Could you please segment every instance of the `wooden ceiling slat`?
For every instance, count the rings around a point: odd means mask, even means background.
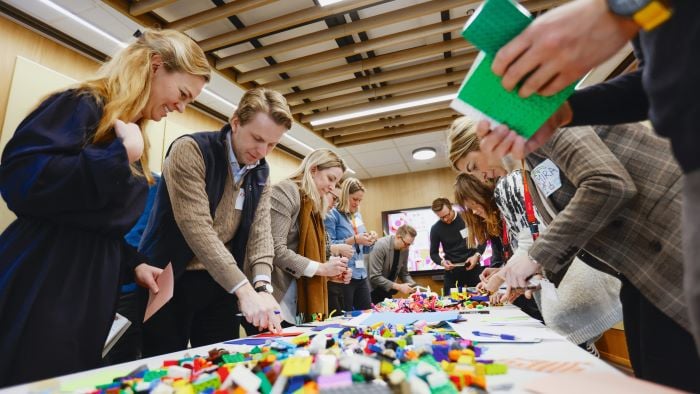
[[[360,0],[348,2],[347,1],[324,7],[316,6],[310,7],[251,25],[239,30],[225,33],[203,40],[198,43],[204,51],[210,51],[222,48],[270,33],[279,31],[308,22],[360,8],[377,3],[381,3],[381,0]]]
[[[339,66],[295,76],[291,78],[264,84],[267,88],[278,90],[300,85],[311,82],[317,82],[334,78],[343,75],[351,75],[356,72],[359,72],[385,66],[427,57],[449,51],[468,48],[472,48],[472,52],[475,52],[468,42],[460,38],[452,40],[390,53],[383,55]]]
[[[181,19],[172,22],[166,25],[167,28],[184,31],[200,25],[208,23],[218,19],[223,19],[235,15],[275,2],[280,0],[240,0],[191,15]]]
[[[444,126],[440,127],[432,127],[427,129],[414,131],[410,132],[402,133],[398,135],[391,134],[389,135],[379,136],[372,138],[367,138],[362,140],[340,143],[334,141],[334,145],[339,148],[364,144],[392,139],[396,137],[406,137],[414,135],[424,134],[439,131],[443,131],[449,126]]]
[[[229,60],[229,64],[237,65],[296,49],[371,29],[421,17],[436,12],[478,2],[480,0],[433,0],[427,2],[363,19],[352,23],[339,25],[325,30],[279,42],[250,50],[231,56]]]
[[[326,85],[305,89],[299,92],[290,93],[285,96],[290,103],[298,103],[307,98],[311,99],[322,95],[337,94],[346,90],[368,85],[421,75],[429,72],[452,67],[469,66],[477,54],[473,52],[465,54],[454,56],[450,58],[441,60],[422,63],[389,71],[385,71],[367,76],[359,77]]]
[[[388,127],[396,127],[448,117],[458,114],[450,108],[444,108],[437,111],[433,111],[429,112],[406,116],[384,119],[359,125],[331,129],[323,132],[324,138],[344,136],[378,130]]]
[[[383,100],[377,100],[370,102],[322,112],[314,113],[310,115],[301,115],[301,121],[306,123],[335,116],[345,115],[367,110],[398,104],[450,94],[456,93],[459,86],[449,86],[447,87],[439,88],[387,99]],[[331,127],[334,125],[331,124],[324,127]],[[377,114],[378,118],[382,114]],[[445,104],[446,108],[449,105]]]
[[[412,30],[400,32],[388,35],[327,51],[313,54],[288,61],[275,64],[275,65],[261,68],[239,74],[238,81],[242,83],[247,82],[274,75],[300,68],[366,52],[377,49],[395,45],[408,41],[418,40],[431,35],[453,31],[459,29],[465,24],[469,17],[466,16],[445,22],[441,22],[417,28]],[[217,64],[217,68],[233,66],[227,63],[227,58],[222,58]]]
[[[131,4],[129,8],[129,13],[134,16],[138,16],[168,5],[178,0],[141,0]]]
[[[383,96],[402,92],[413,91],[430,87],[436,87],[451,82],[462,81],[466,73],[466,70],[460,70],[425,78],[418,79],[361,91],[327,98],[298,105],[291,108],[293,113],[300,113],[307,112],[314,109],[321,109],[366,100],[370,98]]]
[[[365,133],[357,134],[347,136],[333,137],[333,143],[339,146],[353,143],[365,143],[371,140],[384,137],[389,138],[395,138],[411,132],[426,132],[426,130],[433,130],[431,131],[443,130],[453,122],[454,117],[446,117],[446,118],[417,123],[393,128],[377,130]]]
[[[377,119],[387,119],[398,116],[407,116],[441,110],[445,108],[445,102],[440,103],[435,103],[423,106],[386,112],[378,115],[377,114],[354,118],[338,122],[335,122],[331,125],[336,128],[351,126],[359,126],[377,121]],[[322,125],[324,126],[312,127],[312,130],[321,134],[332,129],[328,129],[329,125]]]

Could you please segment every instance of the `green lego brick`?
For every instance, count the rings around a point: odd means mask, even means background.
[[[148,382],[155,381],[153,380],[158,380],[162,377],[163,377],[167,375],[167,370],[149,370],[144,374],[143,381]]]
[[[504,124],[529,139],[566,100],[573,92],[576,83],[572,84],[553,96],[542,96],[536,93],[525,99],[518,96],[517,92],[520,86],[509,92],[502,87],[502,78],[497,76],[491,71],[493,59],[500,48],[521,32],[532,20],[528,11],[512,0],[486,0],[466,25],[462,34],[464,38],[471,42],[481,50],[460,88],[456,99],[452,102],[451,107],[457,111],[477,120],[487,118],[495,125]]]
[[[527,27],[531,23],[532,18],[529,12],[516,2],[509,0],[488,0],[479,8],[469,20],[465,26],[462,33],[463,37],[481,50],[494,57],[498,50]]]
[[[486,115],[494,123],[507,125],[512,129],[527,138],[531,137],[544,123],[566,100],[574,90],[575,84],[570,85],[562,91],[552,96],[543,96],[534,94],[525,99],[518,96],[517,90],[507,91],[501,85],[501,78],[494,74],[491,70],[493,58],[482,53],[476,59],[469,74],[462,85],[458,93],[457,99],[452,103],[452,107],[460,112],[478,119]]]
[[[269,394],[272,390],[272,385],[265,374],[261,371],[259,371],[255,374],[261,379],[261,384],[259,388],[260,392],[263,394]]]
[[[222,357],[224,363],[238,363],[244,361],[245,361],[245,357],[240,353],[236,353],[234,354],[224,354]]]

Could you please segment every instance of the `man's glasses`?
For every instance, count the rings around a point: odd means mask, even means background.
[[[439,214],[438,216],[439,220],[444,221],[445,221],[453,214],[452,210],[448,211],[445,215],[440,216]]]
[[[396,238],[400,239],[404,246],[405,247],[410,247],[413,243],[413,241],[409,243],[408,243],[401,237],[399,236]]]

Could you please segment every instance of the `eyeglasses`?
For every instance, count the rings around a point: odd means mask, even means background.
[[[451,211],[450,209],[447,214],[443,215],[442,216],[438,215],[439,220],[444,221],[448,219],[453,213],[452,209]]]
[[[410,247],[413,243],[413,241],[409,243],[406,242],[401,236],[397,236],[398,239],[403,243],[404,247]]]
[[[332,197],[334,205],[335,204],[339,201],[339,196],[338,196],[331,192],[327,193]]]

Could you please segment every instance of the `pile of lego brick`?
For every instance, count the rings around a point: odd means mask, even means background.
[[[374,310],[380,312],[415,313],[418,312],[432,312],[458,310],[478,309],[482,309],[488,306],[488,296],[479,292],[472,288],[468,288],[464,287],[458,291],[453,291],[449,297],[441,297],[437,294],[429,291],[411,293],[408,298],[402,299],[387,299],[373,306]]]
[[[486,389],[486,375],[507,373],[507,366],[481,358],[482,349],[471,342],[460,338],[454,331],[420,326],[385,325],[380,323],[367,328],[342,328],[333,333],[311,332],[289,339],[269,338],[263,345],[250,347],[244,352],[232,353],[223,349],[212,349],[206,354],[165,361],[157,369],[149,369],[144,366],[124,376],[85,392],[93,393],[256,393],[290,393],[345,392],[444,393],[456,393],[465,388],[481,391]]]

